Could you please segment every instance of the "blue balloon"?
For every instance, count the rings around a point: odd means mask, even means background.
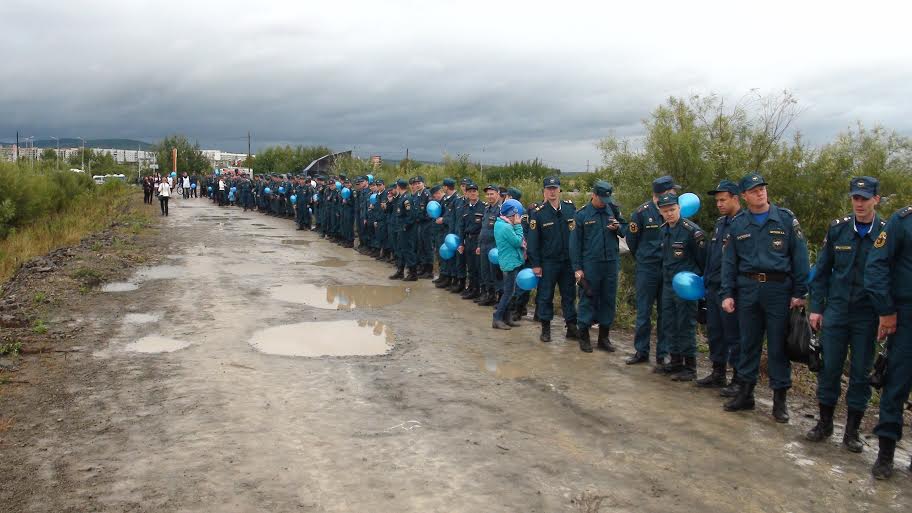
[[[346,187],[341,190],[341,195],[343,199],[349,199],[351,196],[351,190]]]
[[[211,193],[213,191],[213,187],[212,186],[208,186],[207,190]]]
[[[177,173],[172,171],[170,174],[170,175],[172,178],[177,177]]]
[[[427,213],[430,217],[435,219],[440,217],[442,213],[442,207],[439,202],[432,200],[427,204],[426,209]]]
[[[315,193],[313,196],[312,201],[314,202],[318,202],[320,199],[320,197],[318,193]]]
[[[341,190],[342,188],[342,183],[336,180],[335,185],[336,190]]]
[[[450,234],[446,235],[445,239],[444,244],[449,247],[455,251],[461,243],[460,237],[455,234]]]
[[[372,193],[370,197],[370,203],[376,205],[378,201],[377,195],[376,193]]]
[[[372,174],[369,174],[365,176],[367,176],[368,182],[369,184],[373,184],[374,182],[374,178]]]
[[[530,268],[522,269],[517,275],[516,280],[516,286],[522,290],[526,291],[530,291],[536,288],[539,279]]]
[[[233,186],[232,186],[229,191],[230,193],[234,193],[237,192],[237,188]]]
[[[285,192],[285,188],[284,186],[280,186],[278,189],[279,194],[284,194]]]
[[[488,259],[490,263],[494,265],[498,265],[498,250],[496,247],[491,249],[488,253]]]
[[[228,197],[229,201],[235,201],[235,194],[234,192],[230,192]]]
[[[218,176],[221,174],[221,171],[217,169],[215,171],[215,175]]]
[[[686,300],[697,300],[705,297],[705,290],[703,278],[691,272],[679,272],[673,278],[673,289],[680,298]]]
[[[693,193],[683,193],[678,199],[678,203],[680,207],[682,217],[691,217],[698,212],[701,204],[699,197]]]
[[[191,184],[191,189],[195,189],[197,188],[197,184],[196,183],[192,183],[194,184]]]
[[[451,248],[445,243],[440,246],[439,251],[440,257],[444,260],[449,260],[455,256],[456,250]]]
[[[271,195],[272,191],[269,187],[265,187],[263,193],[266,195]]]
[[[292,205],[295,205],[297,201],[297,195],[293,194],[289,197],[289,199]]]

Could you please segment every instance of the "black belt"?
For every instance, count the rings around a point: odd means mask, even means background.
[[[775,282],[785,282],[789,277],[789,273],[777,272],[764,272],[756,273],[742,272],[741,275],[762,283],[770,281]]]

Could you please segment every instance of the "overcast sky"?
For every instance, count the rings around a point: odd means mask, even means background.
[[[246,132],[253,133],[254,150],[270,144],[325,144],[338,150],[354,148],[357,154],[400,158],[408,146],[414,159],[439,160],[442,154],[466,153],[487,163],[538,157],[566,171],[585,169],[587,158],[596,166],[600,157],[594,142],[610,133],[632,137],[642,134],[641,120],[670,95],[719,94],[735,101],[753,88],[767,93],[790,89],[806,109],[796,125],[812,141],[821,143],[859,120],[912,135],[912,57],[910,1],[814,2],[805,0],[738,2],[614,2],[400,1],[129,1],[3,1],[0,13],[0,140],[14,140],[16,129],[25,137],[124,137],[153,141],[167,133],[182,132],[206,147],[246,151]]]

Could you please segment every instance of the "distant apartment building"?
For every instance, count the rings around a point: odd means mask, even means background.
[[[219,150],[201,150],[203,155],[208,159],[213,167],[234,167],[243,165],[247,158],[247,153],[236,153],[226,152]]]

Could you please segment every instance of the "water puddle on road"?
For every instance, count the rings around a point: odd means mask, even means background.
[[[281,240],[281,244],[288,245],[308,245],[312,243],[313,242],[308,240],[292,239]]]
[[[309,322],[286,325],[266,329],[255,333],[249,343],[260,352],[273,355],[313,357],[328,356],[367,356],[384,355],[392,349],[394,344],[394,335],[392,329],[381,322],[365,320],[344,320],[324,322]]]
[[[274,230],[277,228],[265,226],[262,226],[257,228],[260,230]]]
[[[101,287],[101,292],[126,292],[136,290],[139,288],[139,284],[131,282],[113,282],[105,284]]]
[[[172,265],[162,265],[139,269],[130,281],[117,282],[113,282],[105,284],[101,287],[101,292],[125,292],[137,290],[144,281],[172,279],[182,276],[186,271],[183,267]]]
[[[335,257],[330,257],[325,259],[314,262],[302,262],[300,263],[308,264],[320,267],[334,268],[346,266],[349,262],[340,259]]]
[[[123,322],[126,324],[132,324],[134,325],[151,323],[156,322],[162,317],[158,314],[136,313],[129,313],[124,316]]]
[[[130,352],[147,353],[158,353],[173,352],[187,347],[191,344],[185,341],[177,340],[155,335],[149,335],[127,345],[125,350]]]
[[[283,301],[303,304],[317,308],[332,310],[351,310],[357,308],[375,308],[387,306],[399,303],[406,299],[410,292],[410,288],[398,286],[362,285],[319,286],[311,284],[299,284],[297,285],[282,285],[272,290],[271,294],[273,298]]]
[[[530,370],[522,366],[501,361],[495,357],[488,356],[478,358],[479,368],[501,379],[518,379],[526,377],[531,374]]]

